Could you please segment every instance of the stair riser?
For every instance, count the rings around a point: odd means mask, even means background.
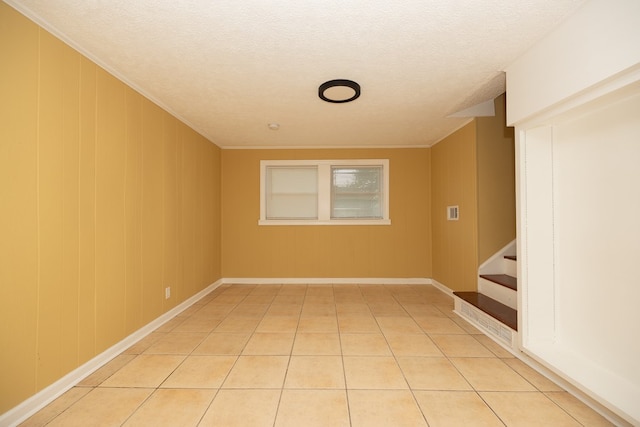
[[[454,311],[463,318],[486,333],[496,338],[505,345],[508,349],[516,349],[516,345],[515,334],[517,333],[490,316],[486,314],[472,305],[456,297],[454,300],[455,304]]]
[[[504,258],[503,261],[503,274],[506,274],[513,277],[517,277],[517,263],[516,261]]]
[[[517,309],[517,292],[513,290],[490,281],[483,278],[479,278],[478,287],[478,292],[498,301],[505,305],[509,306],[510,308]]]

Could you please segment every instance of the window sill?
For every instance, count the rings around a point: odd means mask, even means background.
[[[355,219],[343,219],[339,220],[258,220],[258,226],[282,226],[301,225],[308,226],[327,225],[331,226],[338,225],[346,225],[350,226],[359,225],[391,225],[391,220],[389,219],[361,220]]]

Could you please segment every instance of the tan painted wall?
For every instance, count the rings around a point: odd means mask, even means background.
[[[374,278],[431,277],[430,184],[430,149],[377,149],[373,150],[223,150],[223,195],[222,199],[223,235],[223,277],[369,277]],[[388,158],[390,162],[390,226],[258,226],[259,212],[259,161],[270,159],[341,159],[346,158]]]
[[[495,99],[495,117],[479,117],[432,147],[432,218],[433,240],[433,278],[456,291],[477,290],[477,267],[515,238],[515,170],[513,129],[506,127],[505,106],[505,94]],[[446,207],[457,204],[460,208],[460,221],[446,221]]]
[[[3,413],[221,277],[220,254],[220,149],[6,5],[0,2],[0,204],[0,413]],[[172,298],[164,300],[165,286],[172,286]]]
[[[504,94],[495,99],[495,109],[496,113],[494,117],[482,117],[476,119],[477,129],[478,201],[478,261],[480,265],[498,251],[516,238],[515,179],[515,149],[513,128],[506,128],[506,98]]]
[[[477,290],[477,211],[476,127],[475,120],[438,143],[431,148],[432,210],[433,250],[433,278],[455,291]],[[447,221],[447,206],[459,205],[460,219],[457,221]]]

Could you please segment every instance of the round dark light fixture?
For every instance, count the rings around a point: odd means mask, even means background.
[[[352,101],[358,98],[361,92],[359,84],[353,81],[344,79],[334,79],[336,80],[331,80],[324,83],[319,86],[318,94],[321,99],[327,102],[334,103],[344,103]]]

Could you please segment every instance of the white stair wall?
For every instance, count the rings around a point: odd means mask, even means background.
[[[478,292],[517,310],[517,291],[505,287],[480,277],[480,275],[497,274],[506,274],[513,277],[517,277],[517,262],[513,260],[507,259],[504,256],[516,254],[516,241],[515,239],[497,252],[480,266],[478,270],[479,275],[478,280]]]
[[[498,274],[503,272],[505,267],[505,260],[504,256],[509,255],[516,255],[516,240],[513,240],[480,265],[478,269],[479,275],[486,274]],[[516,274],[512,274],[513,277],[516,277]]]

